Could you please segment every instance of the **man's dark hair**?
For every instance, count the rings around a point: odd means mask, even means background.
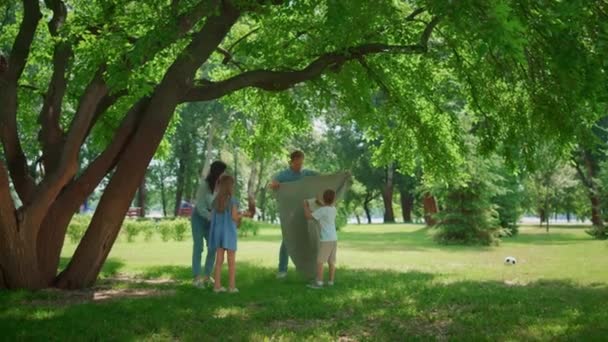
[[[301,150],[296,150],[290,154],[290,161],[294,161],[295,160],[304,158],[304,152],[300,151]]]

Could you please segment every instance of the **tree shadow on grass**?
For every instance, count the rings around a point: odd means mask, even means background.
[[[529,234],[520,234],[513,238],[504,238],[502,242],[517,244],[551,245],[562,245],[577,244],[594,241],[590,236],[586,235],[579,235],[560,233],[553,233],[551,232],[547,233],[541,232],[543,233]]]
[[[123,269],[125,265],[124,261],[120,259],[116,258],[108,258],[104,264],[100,273],[100,277],[108,277],[113,276],[119,273],[121,269]],[[59,272],[66,268],[71,258],[61,257],[59,265]]]
[[[33,339],[80,340],[134,340],[144,339],[167,340],[201,340],[232,339],[236,340],[295,339],[335,340],[341,338],[376,340],[392,340],[421,339],[546,340],[550,339],[595,340],[604,338],[608,332],[608,307],[599,304],[608,302],[607,286],[582,286],[563,280],[542,281],[522,286],[510,286],[494,281],[467,281],[441,284],[431,273],[381,271],[339,270],[336,287],[319,290],[308,289],[294,273],[282,282],[275,279],[273,269],[240,262],[237,277],[240,294],[215,294],[211,291],[191,287],[190,267],[162,266],[148,268],[141,276],[145,278],[170,277],[176,283],[160,285],[147,284],[154,288],[173,290],[169,295],[134,298],[123,298],[102,302],[91,302],[58,307],[38,303],[23,304],[25,299],[36,294],[8,293],[2,301],[6,310],[0,311],[0,329],[7,340]]]

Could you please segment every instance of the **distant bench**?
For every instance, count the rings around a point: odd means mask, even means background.
[[[181,217],[191,217],[193,210],[193,208],[191,207],[183,207],[178,210],[178,216]]]
[[[130,218],[139,217],[141,216],[142,211],[140,207],[132,207],[130,208],[129,208],[126,214],[126,216]]]

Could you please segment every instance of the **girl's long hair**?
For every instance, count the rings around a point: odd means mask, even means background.
[[[228,209],[230,199],[233,194],[234,183],[234,179],[231,175],[223,174],[219,179],[218,187],[218,191],[216,197],[214,201],[214,207],[217,212],[223,212]]]
[[[217,182],[220,177],[224,172],[226,170],[227,166],[224,162],[220,161],[215,161],[210,165],[210,170],[208,174],[205,179],[212,194],[214,192]]]

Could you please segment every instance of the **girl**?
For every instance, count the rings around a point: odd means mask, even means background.
[[[242,217],[251,217],[254,215],[250,211],[241,213],[238,210],[238,201],[233,198],[234,178],[225,174],[220,177],[217,194],[214,201],[211,216],[211,220],[210,243],[216,250],[215,279],[214,292],[226,292],[225,288],[221,286],[221,270],[224,260],[224,251],[227,252],[229,275],[229,287],[228,292],[233,293],[239,292],[235,285],[235,255],[237,247],[237,229],[241,221]]]

